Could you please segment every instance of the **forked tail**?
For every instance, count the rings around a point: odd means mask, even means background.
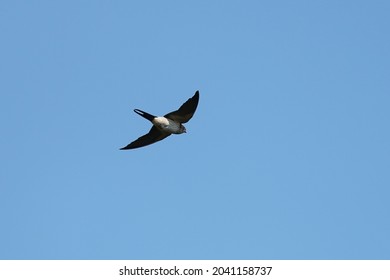
[[[134,112],[138,114],[146,119],[150,121],[151,121],[157,116],[154,116],[148,113],[138,109],[134,109]]]

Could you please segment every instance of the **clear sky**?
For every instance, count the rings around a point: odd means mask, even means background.
[[[0,221],[0,259],[390,259],[390,38],[390,1],[384,1],[95,1],[16,1],[0,1]],[[118,150],[148,131],[151,123],[132,112],[135,107],[159,116],[173,111],[197,91],[201,91],[198,111],[187,125],[187,134],[172,136],[156,144],[135,150],[123,151]]]

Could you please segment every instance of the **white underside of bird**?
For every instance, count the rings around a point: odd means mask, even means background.
[[[154,125],[161,130],[168,133],[177,134],[185,133],[186,131],[184,127],[179,123],[169,119],[165,117],[157,117],[152,120],[153,125]]]

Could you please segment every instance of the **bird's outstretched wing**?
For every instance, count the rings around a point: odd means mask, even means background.
[[[195,112],[199,101],[199,91],[196,91],[196,92],[192,98],[190,98],[177,110],[169,113],[164,116],[165,117],[180,123],[185,123],[189,121],[191,119]]]
[[[120,150],[124,150],[133,149],[149,145],[161,140],[167,137],[172,134],[170,134],[159,130],[157,127],[153,126],[148,133],[140,137],[126,146],[120,149]]]

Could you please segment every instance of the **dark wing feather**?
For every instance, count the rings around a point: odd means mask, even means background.
[[[165,117],[178,122],[181,123],[185,123],[189,121],[191,119],[195,112],[199,101],[199,91],[196,91],[196,92],[193,97],[188,99],[177,111],[174,111],[169,113],[164,116]]]
[[[154,126],[153,126],[150,131],[146,134],[140,137],[126,146],[120,149],[121,150],[133,149],[149,145],[161,140],[169,136],[171,134],[169,133],[163,132]]]

